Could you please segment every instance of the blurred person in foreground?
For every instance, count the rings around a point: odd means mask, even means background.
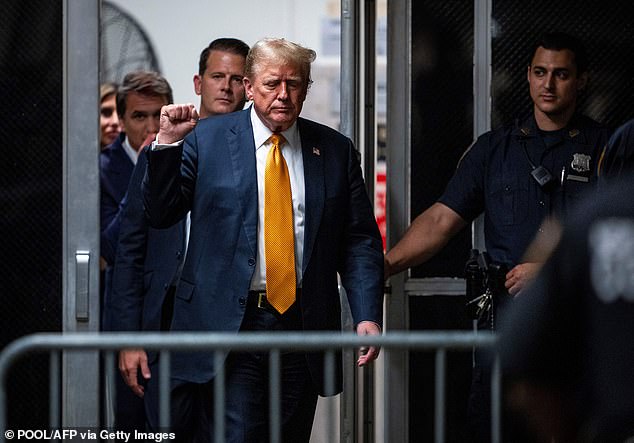
[[[533,107],[530,115],[511,124],[481,135],[463,156],[454,175],[440,199],[415,219],[402,238],[385,256],[385,278],[428,260],[444,247],[451,238],[483,213],[486,251],[499,273],[493,278],[494,294],[488,298],[481,298],[482,307],[477,309],[478,327],[482,329],[495,329],[495,323],[502,315],[505,302],[517,294],[533,280],[543,262],[522,260],[527,248],[536,235],[548,225],[543,223],[547,217],[561,218],[596,184],[596,165],[600,151],[607,141],[608,131],[601,125],[577,112],[577,100],[588,81],[586,52],[582,43],[573,36],[559,32],[545,34],[534,46],[527,67],[527,80]],[[490,362],[485,353],[476,352],[469,403],[469,415],[474,441],[490,442]]]
[[[144,151],[140,156],[133,172],[127,194],[122,203],[120,228],[110,296],[105,303],[105,309],[111,329],[115,331],[137,331],[168,330],[171,322],[175,289],[185,257],[187,230],[185,218],[167,229],[153,229],[149,227],[143,206],[141,187],[147,164],[147,157]],[[231,38],[220,38],[211,42],[200,54],[200,72],[194,76],[194,87],[197,94],[201,95],[200,115],[206,117],[242,110],[246,99],[243,82],[245,63],[249,48],[243,41]],[[144,398],[147,421],[151,429],[158,429],[158,354],[140,349],[127,349],[119,352],[119,368],[124,378],[132,380],[130,388],[138,396]]]
[[[115,141],[121,130],[116,107],[116,97],[118,86],[114,83],[105,83],[100,86],[100,146],[102,150]]]
[[[634,341],[631,336],[634,331],[634,207],[631,196],[634,192],[634,176],[626,174],[610,180],[602,189],[601,199],[589,198],[564,227],[562,239],[535,282],[511,307],[500,328],[501,338],[499,347],[506,384],[506,403],[527,418],[538,441],[617,442],[634,441]]]
[[[351,141],[333,129],[299,117],[310,83],[310,68],[315,52],[285,39],[264,39],[254,44],[247,58],[244,85],[253,105],[244,111],[198,121],[194,105],[176,105],[164,107],[157,142],[148,153],[148,168],[144,188],[146,207],[151,224],[158,229],[176,223],[191,209],[191,233],[185,264],[177,287],[171,329],[181,331],[341,331],[338,274],[345,289],[358,335],[381,334],[383,285],[382,241],[365,188],[357,154]],[[226,437],[231,442],[267,441],[269,433],[269,375],[267,354],[230,352],[226,359]],[[318,395],[333,395],[341,391],[341,358],[336,359],[334,390],[325,390],[323,353],[292,351],[281,354],[281,428],[283,442],[309,442]],[[213,434],[213,380],[217,373],[213,353],[180,353],[173,356],[172,422],[180,439],[211,442]],[[366,365],[378,357],[379,349],[371,346],[359,355],[358,365]]]
[[[602,154],[599,166],[599,179],[601,184],[605,183],[621,176],[631,175],[634,171],[634,118],[617,128],[610,138]]]

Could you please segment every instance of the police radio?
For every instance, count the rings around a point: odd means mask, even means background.
[[[531,161],[532,170],[531,175],[534,180],[538,183],[540,187],[544,188],[548,186],[553,180],[552,175],[548,169],[541,165],[536,167]],[[529,161],[530,163],[530,158]]]
[[[531,168],[531,175],[532,177],[542,189],[546,189],[554,182],[553,177],[550,171],[545,167],[541,165],[537,166],[531,160],[527,150],[525,138],[522,136],[518,136],[518,139],[522,146],[527,160]],[[522,134],[523,132],[519,127],[519,123],[516,119],[516,127]]]

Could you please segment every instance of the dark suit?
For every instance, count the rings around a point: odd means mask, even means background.
[[[141,187],[147,164],[146,153],[142,152],[134,169],[127,194],[122,204],[118,242],[115,259],[111,290],[105,301],[105,310],[106,322],[113,331],[155,331],[168,329],[172,311],[174,286],[184,256],[185,240],[185,230],[184,221],[166,229],[151,229],[145,216]],[[152,429],[156,426],[156,406],[153,401],[155,397],[155,391],[146,396],[146,408]],[[146,390],[155,388],[158,378],[155,352],[149,352],[148,363],[152,372],[152,378]]]
[[[106,305],[106,311],[109,315],[112,330],[119,331],[161,330],[162,306],[169,287],[175,283],[175,277],[184,255],[185,239],[184,221],[165,229],[154,229],[150,227],[145,216],[141,187],[147,164],[145,152],[140,155],[132,176],[128,193],[122,206],[119,237],[116,252],[111,296]]]
[[[117,216],[120,204],[127,191],[134,164],[125,151],[122,144],[125,139],[126,135],[122,132],[115,141],[100,153],[100,166],[101,208],[100,212],[101,234],[101,254],[111,266],[114,261],[115,252],[119,226]]]
[[[107,269],[101,274],[102,324],[102,330],[111,330],[110,316],[106,307],[111,296],[113,275],[113,265],[119,232],[120,218],[120,207],[124,201],[132,173],[134,168],[134,164],[122,146],[126,136],[123,132],[115,141],[100,153],[101,221],[101,231],[100,254],[108,264]],[[115,420],[117,428],[123,430],[144,429],[145,419],[143,402],[130,391],[120,378],[114,380],[116,393]]]
[[[247,297],[257,258],[258,192],[254,139],[248,110],[200,121],[181,147],[148,152],[149,163],[144,191],[150,223],[156,227],[167,227],[181,219],[191,209],[191,228],[188,252],[176,293],[172,330],[239,331],[247,306]],[[358,159],[351,141],[328,127],[300,118],[297,123],[301,140],[305,188],[305,214],[302,291],[298,298],[300,326],[305,330],[341,330],[337,272],[341,275],[355,323],[366,320],[382,324],[383,259],[381,239],[365,188]],[[177,381],[204,383],[212,379],[216,372],[211,353],[192,353],[175,356],[172,377]],[[322,396],[336,393],[324,391],[322,354],[307,354],[306,359],[314,387]],[[339,370],[335,390],[341,391],[341,375]]]

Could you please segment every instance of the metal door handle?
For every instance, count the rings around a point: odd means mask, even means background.
[[[76,293],[75,298],[76,316],[76,320],[81,321],[89,321],[89,275],[90,255],[90,251],[76,251]]]

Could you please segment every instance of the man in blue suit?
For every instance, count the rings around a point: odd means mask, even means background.
[[[184,331],[293,331],[341,330],[338,274],[347,294],[358,335],[380,334],[382,317],[383,279],[382,242],[364,184],[356,151],[350,139],[327,127],[299,117],[310,83],[310,68],[315,52],[283,39],[267,39],[257,42],[248,55],[244,82],[248,98],[253,100],[253,106],[244,111],[199,121],[193,105],[173,105],[162,108],[160,133],[148,154],[148,166],[144,191],[150,223],[157,228],[169,227],[191,211],[191,231],[187,256],[176,292],[171,330]],[[258,353],[230,353],[226,361],[226,428],[228,441],[247,442],[268,440],[268,361]],[[213,379],[217,372],[212,353],[181,353],[173,357],[172,422],[180,439],[211,441],[213,423]],[[338,370],[334,392],[325,392],[322,354],[290,351],[281,357],[281,421],[283,441],[308,442],[318,395],[333,395],[341,390],[341,374]],[[284,187],[293,213],[286,229],[277,231],[277,237],[291,237],[290,244],[270,249],[272,223],[269,208]],[[286,170],[284,186],[269,186],[272,168]],[[357,359],[360,366],[376,359],[379,349],[371,347]],[[271,262],[290,247],[292,262],[282,265]],[[136,384],[136,377],[128,376],[128,385]],[[283,289],[288,283],[290,274],[293,289]]]
[[[141,187],[147,164],[146,154],[142,152],[134,169],[127,194],[122,204],[119,234],[110,296],[105,301],[105,313],[112,331],[168,330],[170,325],[175,287],[184,258],[186,243],[186,224],[184,220],[166,229],[153,229],[149,227],[143,206]],[[201,95],[200,114],[203,118],[243,109],[246,98],[242,81],[245,61],[249,48],[243,41],[231,38],[222,38],[212,41],[200,54],[199,72],[194,78],[194,86],[197,94]],[[122,371],[141,375],[148,382],[135,385],[132,392],[144,398],[147,421],[151,429],[157,429],[157,389],[158,385],[156,353],[147,354],[142,349],[121,350],[119,357],[119,366]]]
[[[148,139],[152,139],[158,131],[159,115],[162,106],[173,102],[171,87],[167,81],[157,73],[146,71],[135,71],[126,75],[117,94],[116,106],[122,128],[120,136],[110,145],[100,153],[101,218],[101,255],[107,264],[112,267],[119,227],[118,213],[120,204],[127,191],[129,182],[140,151]]]
[[[103,307],[105,311],[112,292],[114,258],[120,223],[120,205],[126,193],[139,153],[149,138],[153,139],[158,131],[160,111],[161,107],[172,102],[172,91],[168,82],[157,73],[145,71],[135,71],[126,75],[117,94],[117,110],[123,130],[118,139],[100,153],[101,215],[101,257],[105,270],[102,276]],[[115,423],[119,430],[145,429],[145,417],[143,401],[131,394],[118,377],[114,382],[116,387]],[[111,317],[104,312],[102,328],[109,331],[112,327],[110,323]]]

